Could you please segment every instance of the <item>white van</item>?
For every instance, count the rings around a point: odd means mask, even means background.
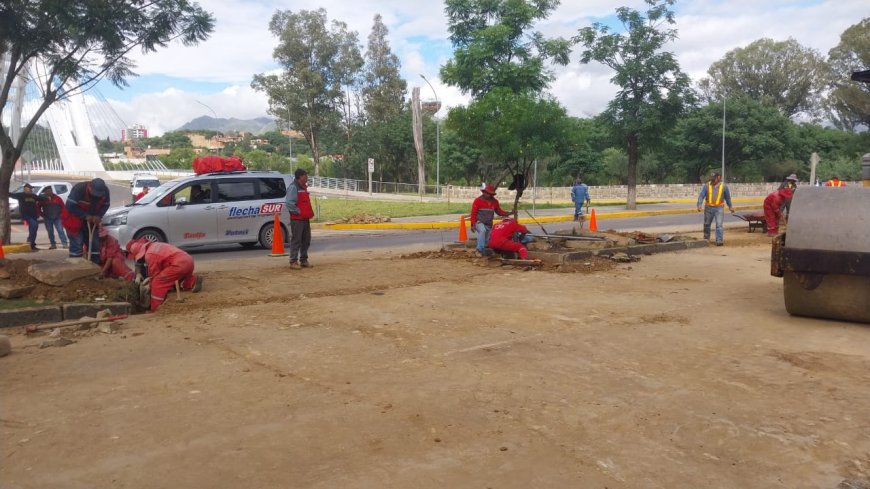
[[[101,222],[123,247],[132,239],[144,238],[155,242],[166,242],[182,247],[187,247],[231,243],[239,243],[246,247],[252,247],[258,243],[265,248],[271,248],[275,213],[283,213],[286,190],[293,178],[276,172],[243,171],[237,172],[213,173],[179,178],[163,184],[152,190],[137,202],[121,207],[110,208]],[[288,234],[286,227],[282,222],[282,232],[286,242]]]
[[[160,186],[160,183],[158,177],[152,174],[139,174],[135,174],[131,183],[131,191],[133,199],[135,199],[137,195],[143,191],[144,187],[148,187],[152,190]]]

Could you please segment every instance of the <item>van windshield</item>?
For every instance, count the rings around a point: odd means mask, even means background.
[[[163,184],[151,189],[148,194],[145,195],[140,199],[131,205],[141,205],[148,204],[159,199],[163,196],[168,193],[171,188],[176,184],[173,182],[167,182]]]
[[[140,188],[146,186],[153,189],[159,186],[160,184],[159,180],[153,179],[144,180],[146,179],[140,179],[135,182],[135,186]]]

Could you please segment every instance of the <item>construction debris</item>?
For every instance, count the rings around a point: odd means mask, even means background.
[[[76,342],[77,341],[63,337],[59,337],[54,339],[43,341],[39,346],[39,348],[59,347],[63,347]]]
[[[60,262],[48,262],[34,263],[29,267],[28,272],[31,276],[40,282],[54,286],[62,286],[80,278],[93,277],[100,273],[100,267],[92,262],[79,259],[68,259]]]

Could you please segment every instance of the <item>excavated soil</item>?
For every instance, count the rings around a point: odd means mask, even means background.
[[[400,258],[407,259],[454,260],[463,261],[478,266],[506,270],[539,271],[557,273],[591,273],[610,270],[618,266],[612,259],[594,256],[575,263],[565,264],[544,263],[539,266],[517,265],[502,262],[497,256],[485,257],[476,257],[473,251],[443,249],[439,251],[425,252],[418,252],[404,255]]]
[[[120,333],[92,335],[62,348],[37,348],[42,339],[12,332],[13,353],[0,361],[0,483],[5,488],[85,487],[332,488],[729,488],[836,488],[842,480],[870,481],[870,396],[870,326],[789,316],[783,309],[781,281],[769,275],[769,239],[729,231],[725,246],[647,256],[640,262],[587,273],[551,273],[475,265],[465,257],[440,253],[392,258],[376,253],[312,254],[313,269],[289,270],[286,262],[260,258],[208,262],[204,293],[186,295],[186,304],[168,303],[156,313],[129,318]]]
[[[60,287],[44,284],[29,275],[27,270],[31,264],[43,262],[40,260],[12,259],[5,261],[0,267],[0,271],[8,272],[9,279],[0,278],[4,282],[10,282],[17,286],[34,286],[33,290],[28,293],[24,298],[54,302],[91,302],[97,299],[110,300],[115,300],[120,291],[125,287],[126,282],[118,280],[103,280],[95,278],[85,278],[72,281],[68,285]],[[1,276],[7,276],[3,272]]]

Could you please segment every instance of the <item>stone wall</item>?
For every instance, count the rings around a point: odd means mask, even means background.
[[[654,184],[654,185],[637,185],[637,199],[644,200],[697,199],[702,184]],[[763,198],[779,187],[779,183],[735,183],[727,185],[731,192],[732,198]],[[625,200],[627,195],[627,186],[590,186],[589,190],[592,200]],[[565,202],[571,202],[570,187],[540,187],[537,191],[537,199],[542,201]],[[444,195],[456,200],[471,200],[480,195],[480,187],[467,187],[445,186]],[[498,188],[496,197],[501,201],[512,201],[515,195],[515,191],[510,191],[505,188]],[[524,192],[523,200],[531,200],[533,189],[529,188]],[[850,182],[850,186],[859,184]]]

